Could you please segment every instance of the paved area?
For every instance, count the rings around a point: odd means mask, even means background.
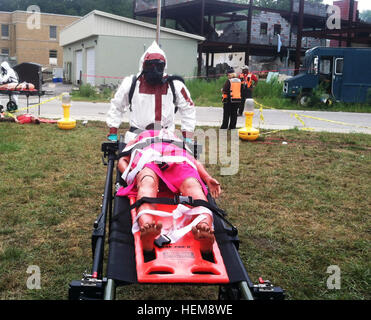
[[[316,131],[338,132],[345,133],[354,132],[371,134],[371,113],[330,112],[314,111],[274,110],[263,109],[264,122],[260,122],[260,128],[265,129],[280,129],[301,128],[306,127]],[[70,112],[71,118],[78,120],[92,120],[105,121],[106,114],[110,106],[110,103],[73,102]],[[196,117],[198,126],[211,126],[220,127],[222,119],[222,108],[208,107],[196,107]],[[58,119],[63,117],[63,112],[60,100],[54,100],[44,104],[39,107],[30,107],[28,112],[42,117]],[[253,127],[259,127],[260,111],[256,108],[253,120]],[[26,112],[26,99],[20,99],[19,108]],[[245,117],[238,117],[237,127],[243,127],[245,123]],[[30,104],[34,104],[38,103],[38,98],[30,98]],[[53,96],[42,96],[42,102],[49,99]],[[180,123],[180,114],[176,114],[176,123]],[[128,121],[128,113],[123,118],[124,123]],[[63,92],[63,88],[59,87],[59,91]],[[304,124],[299,120],[300,118]]]

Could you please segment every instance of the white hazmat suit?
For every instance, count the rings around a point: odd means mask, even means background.
[[[130,110],[129,117],[130,127],[145,130],[148,125],[156,123],[172,131],[176,130],[174,120],[176,106],[181,116],[181,129],[184,136],[191,136],[194,131],[196,122],[195,117],[195,107],[188,90],[183,82],[179,80],[173,80],[175,96],[175,105],[172,91],[168,82],[164,81],[160,84],[152,85],[147,82],[142,74],[144,62],[148,60],[158,59],[165,62],[165,71],[166,69],[166,56],[163,50],[158,45],[154,41],[142,56],[139,63],[139,74],[125,77],[111,102],[111,106],[107,114],[106,122],[109,128],[118,128],[122,122],[122,117],[125,112]],[[132,85],[132,81],[135,76],[138,78],[135,84],[135,89],[133,93],[131,107],[129,100],[129,92]],[[129,141],[137,135],[128,131],[125,136],[125,142]],[[165,80],[168,76],[164,71],[163,78]]]
[[[8,62],[5,61],[1,63],[0,68],[0,84],[17,83],[18,83],[18,77],[14,70],[12,69],[8,63]],[[11,97],[12,101],[16,103],[18,106],[18,98],[16,95],[12,95]],[[1,101],[0,103],[1,105]]]

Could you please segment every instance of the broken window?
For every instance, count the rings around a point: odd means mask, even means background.
[[[57,58],[57,50],[50,50],[49,53],[49,58]]]
[[[52,65],[57,65],[58,63],[57,54],[57,50],[50,50],[49,53],[49,64]]]
[[[279,24],[275,24],[274,27],[274,35],[280,34],[281,32],[281,25]]]
[[[266,23],[261,23],[260,26],[260,35],[267,35],[268,28],[268,24]]]
[[[327,75],[329,75],[331,72],[331,59],[329,58],[321,58],[320,62],[320,66],[319,68],[320,74]]]

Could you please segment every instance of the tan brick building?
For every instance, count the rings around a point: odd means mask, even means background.
[[[15,58],[17,63],[28,62],[32,62],[40,64],[44,67],[63,67],[63,50],[59,43],[59,35],[61,30],[81,17],[54,14],[40,13],[31,13],[23,11],[5,12],[0,12],[0,54],[7,55],[11,58]]]

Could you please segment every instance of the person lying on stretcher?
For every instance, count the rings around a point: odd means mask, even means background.
[[[6,90],[11,91],[9,90],[20,91],[25,90],[32,91],[36,88],[35,87],[32,83],[23,82],[21,83],[14,83],[0,84],[0,90]]]
[[[163,139],[170,139],[182,142],[176,135],[165,129],[160,130],[148,130],[141,133],[133,140],[128,143],[124,150],[132,149],[133,151],[130,156],[121,157],[118,163],[118,168],[122,174],[123,179],[127,182],[128,186],[123,189],[118,191],[117,195],[122,196],[128,195],[133,190],[137,190],[136,200],[146,197],[157,197],[160,180],[175,194],[180,194],[184,196],[190,196],[194,199],[207,200],[206,196],[209,191],[215,199],[221,194],[221,188],[219,182],[208,174],[203,165],[198,161],[186,150],[175,145],[164,141]],[[154,216],[150,214],[139,214],[145,210],[155,210],[155,204],[145,203],[138,208],[138,215],[140,215],[138,221],[143,250],[145,252],[152,252],[154,248],[154,240],[161,234],[162,222],[157,222]],[[213,244],[215,240],[212,213],[208,208],[202,207],[195,207],[200,214],[204,214],[205,218],[191,228],[194,238],[200,242],[200,252],[206,254],[211,253]],[[154,137],[161,137],[160,142],[154,143],[142,149],[135,149],[135,146]]]

